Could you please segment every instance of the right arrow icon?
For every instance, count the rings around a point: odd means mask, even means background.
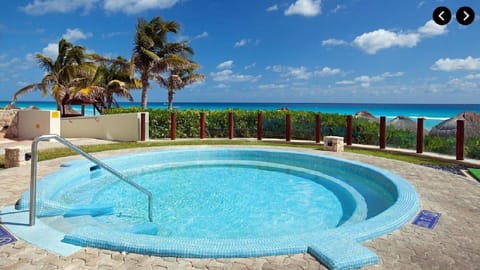
[[[471,24],[474,20],[475,18],[475,14],[472,8],[465,6],[458,9],[456,14],[456,18],[459,23],[463,25],[467,25]]]

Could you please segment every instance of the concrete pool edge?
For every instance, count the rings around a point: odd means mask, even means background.
[[[378,234],[383,234],[392,231],[399,227],[392,228],[390,227],[389,226],[400,226],[404,224],[410,217],[406,217],[411,214],[407,214],[409,215],[406,215],[401,219],[402,221],[395,225],[395,224],[387,226],[386,228],[382,228],[381,233],[377,232],[374,235],[366,236],[369,233],[366,227],[368,227],[372,226],[377,228],[378,229],[373,222],[374,221],[370,222],[369,226],[364,226],[365,231],[363,232],[363,236],[361,237],[362,241],[364,241],[371,238],[376,236]],[[293,250],[297,250],[299,252],[305,252],[307,248],[310,248],[314,252],[318,250],[319,253],[329,253],[326,251],[321,251],[325,248],[316,244],[318,245],[306,245],[303,243],[301,247],[297,247],[301,245],[299,245],[290,249],[285,253],[292,253],[290,252],[297,253]],[[350,163],[356,164],[358,163],[354,162],[353,162],[346,160],[328,157],[330,159],[335,159],[343,161],[346,161]],[[261,253],[263,254],[256,255],[254,256],[272,255],[271,253],[267,254],[265,253]],[[350,241],[357,245],[361,245],[356,242],[360,240],[355,240],[357,241]],[[329,241],[331,245],[336,245],[333,241]],[[285,151],[288,152],[293,152],[298,153],[298,151]],[[321,261],[325,263],[324,259],[319,258]],[[416,211],[416,208],[413,212],[412,217]],[[234,257],[238,257],[238,254],[235,254]],[[167,254],[157,254],[160,255],[169,255]],[[363,165],[365,165],[363,163],[359,163],[358,164]],[[220,148],[225,149],[225,146]],[[282,252],[281,254],[286,254]],[[234,149],[238,149],[240,148],[236,148]],[[280,253],[276,253],[274,254],[278,254]],[[317,155],[319,154],[314,154]],[[131,251],[134,252],[136,251]]]

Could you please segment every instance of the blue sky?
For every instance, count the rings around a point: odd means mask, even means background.
[[[462,6],[471,6],[480,15],[479,1],[357,0],[244,0],[240,1],[198,0],[19,0],[3,1],[0,13],[0,100],[10,100],[15,91],[28,84],[40,81],[44,72],[37,65],[33,57],[37,52],[55,57],[56,45],[62,37],[93,52],[112,57],[121,56],[130,59],[132,50],[135,26],[140,16],[148,20],[155,16],[181,23],[181,34],[171,37],[171,41],[188,40],[195,51],[194,60],[201,65],[200,72],[207,76],[205,81],[177,92],[173,102],[330,102],[371,103],[480,103],[480,24],[478,20],[469,26],[462,26],[455,19],[456,10]],[[431,19],[433,10],[439,6],[448,6],[454,15],[448,26],[438,26]],[[149,93],[149,101],[166,101],[166,91],[152,83],[153,87]],[[20,101],[33,100],[53,101],[51,97],[42,98],[39,93],[24,95]],[[135,101],[140,101],[138,90],[134,93]]]

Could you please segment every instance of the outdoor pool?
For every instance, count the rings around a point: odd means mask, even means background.
[[[395,230],[410,220],[418,210],[419,200],[414,188],[402,178],[388,171],[364,164],[321,155],[321,152],[257,148],[217,147],[192,147],[178,149],[154,151],[118,156],[103,161],[152,193],[152,221],[148,219],[147,196],[118,178],[86,161],[70,162],[57,172],[45,177],[38,183],[37,198],[37,217],[51,228],[65,234],[63,241],[75,245],[164,256],[208,258],[265,256],[309,252],[329,267],[339,269],[356,267],[377,262],[378,258],[374,253],[361,245],[364,241]],[[17,204],[17,209],[28,209],[28,190]]]

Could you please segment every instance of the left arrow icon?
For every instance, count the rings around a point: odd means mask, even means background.
[[[446,21],[445,20],[442,16],[445,12],[446,11],[441,11],[441,12],[438,16],[442,21]]]
[[[443,7],[437,7],[433,12],[432,17],[433,21],[439,25],[445,25],[449,23],[452,15],[450,11],[447,7],[441,6]]]

